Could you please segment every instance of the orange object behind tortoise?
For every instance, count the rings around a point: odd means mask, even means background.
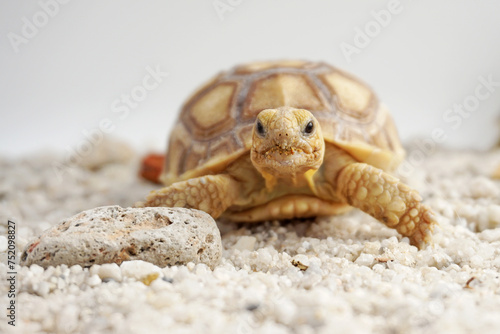
[[[145,156],[142,161],[139,173],[141,177],[152,182],[160,184],[161,183],[160,178],[159,180],[162,171],[165,159],[165,155],[152,153]]]

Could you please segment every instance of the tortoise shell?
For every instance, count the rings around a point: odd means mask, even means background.
[[[390,114],[367,85],[350,75],[323,62],[293,61],[253,63],[237,66],[228,71],[221,73],[204,85],[189,98],[182,108],[179,118],[170,136],[165,166],[161,179],[165,185],[199,176],[218,173],[250,150],[254,123],[257,114],[264,109],[286,106],[308,110],[319,120],[325,141],[332,143],[345,150],[360,162],[364,162],[385,170],[392,170],[403,160],[404,154],[397,132]]]

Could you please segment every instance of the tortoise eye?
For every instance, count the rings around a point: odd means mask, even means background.
[[[256,125],[256,129],[257,133],[261,136],[264,136],[265,135],[265,131],[264,127],[260,121],[261,120],[257,120]]]
[[[310,120],[304,129],[304,133],[309,134],[311,134],[314,130],[314,123],[311,121]]]

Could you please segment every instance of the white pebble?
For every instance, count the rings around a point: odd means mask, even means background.
[[[309,267],[310,265],[310,260],[308,256],[304,254],[298,254],[294,256],[292,261],[296,262],[294,263],[299,263],[305,266]]]
[[[50,291],[50,283],[49,283],[45,281],[42,281],[38,283],[39,284],[35,287],[35,291],[40,295],[44,297],[47,296]]]
[[[77,274],[82,272],[83,270],[81,266],[79,265],[74,265],[70,267],[70,272],[73,274]]]
[[[491,179],[483,176],[472,179],[468,185],[470,188],[471,196],[474,198],[480,198],[485,197],[498,198],[500,194],[500,190]]]
[[[258,258],[260,263],[263,264],[270,264],[272,261],[272,256],[270,253],[268,248],[262,248],[257,251],[258,253]]]
[[[86,282],[90,287],[94,287],[102,283],[102,282],[98,275],[93,275],[89,277]]]
[[[362,253],[364,254],[360,254],[354,263],[355,263],[361,266],[366,266],[371,267],[375,262],[375,258],[373,254],[368,254]]]
[[[44,269],[40,266],[36,264],[32,264],[30,267],[30,271],[35,275],[40,275],[44,273]]]
[[[8,247],[8,241],[6,237],[4,236],[0,236],[0,252],[6,252]]]
[[[243,236],[238,239],[238,241],[234,244],[233,249],[236,249],[242,251],[244,250],[253,251],[255,246],[256,240],[256,238],[252,236]]]
[[[56,321],[56,328],[58,333],[71,333],[75,332],[78,326],[79,311],[79,307],[76,305],[72,305],[70,304],[63,308],[59,314],[57,314]]]
[[[435,262],[435,266],[439,269],[449,266],[452,261],[452,259],[446,254],[442,252],[440,252],[432,255],[432,258]]]
[[[116,281],[120,282],[122,279],[122,274],[119,266],[115,263],[110,263],[106,264],[103,264],[99,266],[98,273],[97,273],[100,278],[104,280],[104,279],[108,279],[110,278]]]
[[[161,273],[161,269],[151,263],[140,260],[133,261],[126,261],[121,264],[121,274],[125,277],[129,277],[138,280],[142,279],[144,277],[153,273]]]
[[[287,298],[284,298],[277,301],[275,306],[276,310],[276,317],[279,322],[285,324],[291,324],[296,316],[297,308],[297,307],[292,301]]]
[[[500,227],[500,205],[493,204],[488,206],[488,212],[489,228],[493,229],[494,228]]]
[[[484,267],[485,263],[484,259],[482,256],[476,255],[472,255],[474,256],[470,257],[470,262],[473,267],[478,268]]]

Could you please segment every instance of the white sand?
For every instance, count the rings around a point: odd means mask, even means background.
[[[93,266],[89,269],[61,266],[45,270],[37,266],[18,268],[16,329],[9,326],[5,317],[0,318],[0,332],[31,333],[47,332],[120,333],[314,333],[499,333],[500,326],[500,182],[488,178],[496,163],[500,164],[500,150],[488,153],[467,153],[440,151],[426,159],[406,181],[421,192],[425,202],[436,210],[442,229],[435,237],[436,247],[419,251],[396,233],[359,211],[336,217],[289,223],[275,222],[250,226],[222,225],[224,250],[222,263],[213,272],[204,265],[159,268],[146,262],[135,261],[116,265]],[[153,186],[136,178],[136,162],[108,164],[94,172],[78,166],[65,175],[62,182],[56,178],[52,165],[55,157],[44,155],[18,160],[0,159],[0,235],[5,236],[8,217],[16,221],[18,255],[29,239],[53,224],[80,211],[99,206],[116,204],[126,207],[143,197]],[[8,303],[6,280],[6,239],[0,236],[0,307],[5,310]],[[159,277],[148,286],[143,283],[145,276],[159,272]]]

